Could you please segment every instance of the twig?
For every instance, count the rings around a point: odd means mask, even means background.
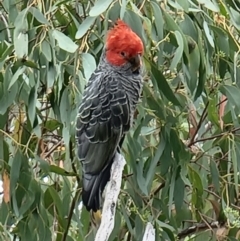
[[[140,13],[145,4],[146,0],[143,0],[143,1],[140,7],[139,6],[139,11]]]
[[[209,103],[208,101],[203,111],[199,121],[196,129],[188,145],[188,147],[190,147],[196,142],[195,139],[196,136],[199,130],[200,129],[203,122],[207,116],[207,110]]]
[[[44,158],[46,158],[50,156],[57,148],[63,144],[63,143],[64,142],[60,141],[55,145],[46,153],[45,152]]]
[[[199,215],[201,219],[206,225],[209,229],[210,230],[212,230],[212,228],[206,219],[207,217],[206,218],[204,217],[205,215],[201,213],[201,212],[197,210],[197,212]]]
[[[77,189],[74,197],[73,198],[70,208],[69,213],[67,219],[67,226],[64,231],[61,241],[65,241],[67,240],[67,236],[68,232],[71,222],[73,213],[77,202],[78,202],[80,193],[81,193],[80,183],[80,179],[78,175],[76,175],[78,183]],[[72,166],[73,171],[76,173],[77,173],[77,171],[74,164],[73,159],[74,159],[73,154],[73,147],[72,142],[71,140],[69,144],[70,154],[70,158]]]
[[[86,16],[86,11],[84,3],[82,3],[82,6],[84,18],[85,19],[87,15]]]
[[[6,28],[6,30],[9,42],[10,42],[11,44],[12,40],[9,28],[8,24],[3,13],[0,11],[0,15],[4,24],[5,24]]]
[[[190,235],[199,231],[208,230],[210,226],[212,228],[210,229],[215,229],[219,227],[220,225],[218,221],[213,221],[215,222],[207,223],[209,224],[203,223],[197,224],[193,226],[187,228],[183,230],[179,233],[178,233],[177,237],[180,239],[184,238],[189,235]]]
[[[78,172],[74,164],[74,163],[73,159],[74,161],[73,148],[73,144],[71,140],[70,141],[69,146],[70,154],[70,158],[73,172],[77,174],[78,174]],[[79,186],[81,181],[79,175],[76,175],[76,178],[77,180]]]
[[[71,223],[72,217],[74,210],[75,207],[77,202],[78,202],[80,193],[81,192],[80,185],[78,185],[75,195],[73,198],[70,208],[68,217],[67,218],[68,222],[67,220],[67,225],[65,230],[64,231],[61,241],[65,241],[67,240],[67,236],[69,228]]]
[[[155,241],[155,230],[151,223],[148,222],[146,226],[145,232],[143,238],[143,240],[141,241]]]
[[[161,189],[165,187],[165,182],[164,182],[160,184],[153,193],[153,196],[155,196]]]
[[[102,215],[101,222],[100,226],[96,234],[95,241],[107,241],[112,231],[114,226],[116,206],[121,186],[122,176],[123,169],[126,163],[125,159],[124,158],[121,154],[117,153],[116,153],[112,166],[111,171],[111,175],[110,180],[106,187],[104,204],[103,205]]]
[[[212,124],[209,120],[205,125],[204,128],[205,130],[202,134],[203,137],[210,129],[211,131],[212,125]],[[199,138],[197,137],[197,135],[195,139]]]
[[[217,104],[216,103],[216,107],[220,106],[220,105],[228,100],[227,97],[221,101]]]
[[[49,105],[46,105],[46,106],[41,108],[40,111],[41,112],[49,109],[53,106]]]
[[[228,134],[233,133],[239,130],[240,130],[240,127],[236,127],[238,128],[234,128],[234,129],[227,132],[225,132],[208,137],[204,138],[203,138],[193,141],[191,145],[194,145],[196,143],[208,140],[210,140],[221,137]]]

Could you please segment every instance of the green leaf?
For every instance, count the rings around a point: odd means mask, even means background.
[[[14,22],[18,14],[19,10],[17,7],[17,5],[16,5],[14,0],[11,0],[7,1],[3,1],[3,4],[5,5],[3,5],[7,10],[9,13],[9,22],[12,23]]]
[[[188,15],[186,15],[183,21],[180,22],[179,25],[181,29],[185,35],[187,39],[189,48],[189,52],[192,52],[190,51],[191,49],[189,45],[189,38],[193,39],[193,41],[197,42],[198,40],[198,36],[199,38],[198,34],[197,29],[195,25],[195,23],[192,18]]]
[[[77,32],[76,33],[75,38],[78,39],[82,38],[87,32],[90,28],[91,26],[94,22],[96,18],[97,17],[87,17],[81,24],[78,28]]]
[[[168,225],[168,224],[163,222],[159,220],[156,220],[156,221],[160,227],[166,228],[172,231],[173,232],[174,232],[174,228],[170,225]]]
[[[5,126],[7,122],[9,112],[8,114],[8,112],[4,112],[4,113],[0,115],[0,129],[4,129],[4,125]]]
[[[34,86],[31,90],[29,95],[28,106],[28,113],[30,121],[32,126],[34,126],[34,121],[36,117],[36,109],[37,97],[38,85],[40,84],[36,84],[36,86]]]
[[[11,79],[10,84],[9,82],[8,90],[12,89],[11,88],[22,74],[25,72],[26,68],[27,67],[20,67],[15,73]]]
[[[219,8],[218,4],[214,1],[214,3],[210,0],[198,0],[199,3],[205,5],[203,6],[210,10],[214,12],[218,12],[220,11]]]
[[[48,210],[48,213],[52,215],[54,215],[54,203],[53,198],[50,192],[50,187],[48,187],[44,193],[44,198],[43,205],[46,210]]]
[[[72,172],[69,172],[65,170],[64,169],[59,167],[55,165],[50,165],[49,170],[51,172],[64,176],[76,176],[76,174]]]
[[[182,40],[182,35],[179,33],[181,32],[175,31],[175,34],[177,41],[179,47],[177,49],[174,55],[174,57],[172,61],[170,66],[170,70],[174,71],[173,70],[177,67],[177,65],[181,59],[183,54],[184,47],[183,38]]]
[[[40,205],[39,208],[39,215],[34,216],[38,218],[39,218],[40,221],[37,224],[37,230],[39,230],[38,233],[40,233],[39,238],[40,239],[41,237],[41,240],[51,241],[52,239],[52,232],[50,231],[50,227],[48,227],[49,222],[50,218],[47,211],[43,205]]]
[[[54,37],[56,41],[57,40],[58,43],[60,48],[70,53],[74,53],[78,49],[78,45],[73,42],[70,38],[61,32],[55,29],[52,32],[53,39]]]
[[[124,17],[124,13],[125,15],[126,8],[128,1],[126,0],[122,0],[121,8],[120,13],[120,18],[123,19]]]
[[[143,176],[143,171],[144,173],[143,167],[144,169],[144,164],[143,162],[139,162],[136,166],[137,180],[138,185],[140,189],[143,193],[144,194],[147,196],[149,193],[150,188],[148,188],[145,178]]]
[[[183,8],[185,12],[188,12],[190,3],[188,0],[180,0],[179,3],[179,5]]]
[[[16,216],[19,216],[19,210],[17,202],[16,190],[18,181],[20,176],[21,171],[22,160],[22,156],[20,152],[16,152],[12,161],[11,169],[10,174],[10,190],[12,207]]]
[[[24,203],[22,203],[22,204],[19,208],[19,215],[21,216],[27,213],[31,207],[35,199],[35,193],[29,190],[28,189],[25,193],[24,198]]]
[[[196,89],[199,80],[198,75],[198,73],[200,65],[200,56],[199,49],[197,43],[192,40],[195,46],[191,53],[189,55],[189,67],[188,67],[190,78],[186,78],[187,80],[188,86],[192,94],[193,94]]]
[[[220,189],[219,180],[219,172],[215,161],[211,161],[210,164],[210,168],[212,181],[215,188],[216,188],[216,189],[218,193]]]
[[[54,119],[52,121],[51,119],[49,120],[45,123],[45,127],[47,131],[51,132],[55,130],[61,126],[61,123]]]
[[[220,87],[220,89],[221,93],[222,93],[227,96],[229,101],[230,101],[233,106],[234,108],[234,106],[238,108],[239,111],[240,109],[240,89],[234,86],[226,85],[224,85]]]
[[[32,7],[31,6],[29,10],[35,18],[41,23],[48,25],[50,25],[46,18],[45,17],[37,8]]]
[[[201,95],[204,89],[204,85],[206,81],[206,62],[204,50],[201,44],[202,40],[202,31],[198,28],[197,27],[198,33],[198,45],[200,57],[200,64],[198,73],[199,73],[198,83],[196,92],[194,97],[194,101]]]
[[[65,225],[63,226],[62,226],[63,228],[66,224],[66,219],[65,221],[63,216],[62,209],[62,202],[58,194],[58,193],[53,186],[50,186],[48,189],[53,201],[53,202],[57,209],[58,217],[59,222],[60,220],[60,225]]]
[[[41,48],[42,52],[48,61],[51,62],[52,60],[52,52],[51,47],[48,41],[44,40],[41,44]]]
[[[188,46],[187,41],[181,29],[178,24],[174,21],[171,15],[170,15],[165,11],[163,11],[163,14],[167,25],[169,30],[174,31],[172,32],[179,31],[177,32],[181,33],[183,42],[184,50],[185,55],[188,56]]]
[[[70,97],[70,93],[71,93],[69,88],[65,88],[62,95],[60,104],[61,118],[63,125],[69,127],[71,118],[71,114]]]
[[[97,0],[97,3],[96,1],[93,7],[92,7],[89,13],[89,16],[93,17],[98,16],[106,10],[113,1],[114,0]]]
[[[163,23],[162,18],[163,20],[162,12],[159,6],[160,5],[153,1],[150,1],[151,6],[152,6],[155,18],[155,24],[158,36],[160,40],[163,39]]]
[[[181,210],[183,206],[184,198],[185,188],[185,184],[181,178],[180,176],[176,181],[175,179],[174,194],[174,201],[177,212]]]
[[[143,43],[146,43],[146,35],[144,31],[143,32],[143,27],[142,20],[138,14],[132,11],[127,9],[124,16],[124,20],[132,29],[138,36],[142,39]]]
[[[95,59],[91,54],[87,53],[83,53],[81,54],[82,58],[82,61],[84,73],[86,80],[88,80],[89,79],[96,68],[96,64]]]
[[[231,20],[232,20],[234,25],[235,25],[238,30],[240,30],[240,22],[239,11],[237,11],[231,7],[230,7],[229,11],[230,10],[229,14],[230,12]]]
[[[2,104],[0,106],[0,114],[2,115],[6,113],[7,109],[10,105],[12,105],[13,102],[18,92],[18,83],[15,83],[9,90],[5,91],[3,96],[0,96],[0,101]]]
[[[160,92],[162,92],[165,97],[174,104],[180,106],[180,104],[179,102],[173,93],[173,92],[169,86],[164,76],[163,75],[152,62],[149,62],[151,66],[151,73],[153,77],[156,81]]]
[[[21,63],[25,66],[39,70],[38,66],[33,62],[28,60],[25,60]]]
[[[122,204],[121,207],[122,214],[124,218],[127,225],[128,229],[130,232],[131,233],[133,234],[134,232],[130,221],[129,216],[126,211],[126,209]]]
[[[50,164],[45,160],[44,160],[37,155],[35,155],[34,158],[38,163],[40,168],[41,168],[42,172],[47,173],[48,173],[50,168]]]
[[[229,38],[227,34],[224,29],[222,29],[218,27],[211,25],[210,24],[211,29],[216,33],[217,37],[215,39],[216,45],[220,51],[224,52],[227,57],[229,54]]]
[[[234,140],[233,140],[231,145],[231,149],[228,151],[230,152],[229,157],[229,161],[232,161],[234,182],[235,186],[236,195],[238,196],[239,195],[239,191],[237,187],[239,183],[239,179],[238,174],[239,173],[237,157],[236,152],[236,145]]]
[[[156,128],[154,127],[147,127],[143,126],[141,129],[141,135],[144,136],[152,134],[156,131]]]
[[[213,38],[210,32],[210,30],[206,21],[203,22],[203,27],[208,41],[213,48],[215,47]]]
[[[14,46],[12,45],[10,45],[6,48],[5,49],[3,53],[1,53],[0,62],[5,60],[7,56],[11,54],[14,48]]]
[[[196,188],[198,193],[199,193],[200,196],[197,198],[201,198],[200,197],[203,193],[203,188],[202,181],[198,173],[189,165],[188,167],[189,173],[189,177],[191,181],[192,185],[193,183],[193,188]]]
[[[14,47],[16,55],[19,58],[25,58],[27,55],[28,57],[28,41],[29,43],[28,36],[28,32],[27,34],[28,28],[28,24],[26,18],[26,16],[27,8],[19,13],[14,23],[15,27],[14,32]]]
[[[56,71],[53,65],[51,64],[49,64],[49,67],[47,73],[47,84],[48,88],[52,88],[53,87],[56,76]]]
[[[89,213],[86,209],[87,208],[83,208],[82,206],[81,215],[81,220],[80,218],[81,224],[80,233],[84,236],[82,237],[86,236],[89,231],[90,218]],[[81,201],[81,205],[83,205],[82,203]]]
[[[146,186],[150,186],[152,183],[153,177],[154,179],[155,169],[156,167],[158,162],[159,162],[164,150],[166,143],[163,135],[161,135],[160,138],[160,143],[154,157],[148,170],[146,176]]]

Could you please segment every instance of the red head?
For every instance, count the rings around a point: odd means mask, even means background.
[[[106,57],[109,63],[116,66],[120,66],[128,62],[132,64],[134,69],[139,68],[139,67],[141,63],[140,57],[143,53],[144,50],[142,41],[138,35],[132,31],[130,27],[121,20],[118,20],[116,24],[108,33],[106,43]]]

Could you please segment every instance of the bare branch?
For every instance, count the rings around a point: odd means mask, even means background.
[[[195,144],[196,143],[208,140],[211,140],[217,138],[224,137],[222,136],[227,135],[231,133],[232,134],[236,134],[234,133],[240,130],[240,127],[235,127],[237,128],[234,128],[231,130],[227,132],[222,132],[222,133],[211,136],[204,138],[203,138],[193,141],[191,145]]]
[[[198,132],[202,125],[202,124],[207,116],[207,110],[209,103],[210,102],[207,102],[201,116],[196,129],[195,130],[195,131],[192,136],[188,145],[188,147],[191,147],[196,141],[196,137]]]
[[[126,163],[125,159],[124,158],[121,154],[117,153],[116,153],[112,166],[111,171],[111,175],[110,180],[106,186],[105,197],[102,213],[101,223],[99,228],[96,234],[95,241],[107,241],[114,227],[115,215],[116,207],[118,198],[120,191],[121,186],[122,176],[123,169]]]
[[[141,241],[155,241],[155,230],[151,223],[148,222],[146,226],[145,232],[143,238],[143,240]]]
[[[191,226],[183,230],[177,235],[179,239],[185,238],[185,237],[197,232],[200,231],[208,230],[209,228],[214,229],[216,229],[220,227],[221,226],[218,221],[215,221],[207,224],[205,223],[199,223],[193,226]]]

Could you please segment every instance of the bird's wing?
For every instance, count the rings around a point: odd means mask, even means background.
[[[129,102],[125,91],[121,88],[120,83],[116,78],[112,78],[106,75],[93,75],[96,79],[91,79],[85,90],[82,102],[79,109],[76,127],[77,129],[76,136],[78,148],[78,157],[82,162],[84,174],[96,175],[105,169],[115,153],[124,132],[130,128],[130,111]]]

